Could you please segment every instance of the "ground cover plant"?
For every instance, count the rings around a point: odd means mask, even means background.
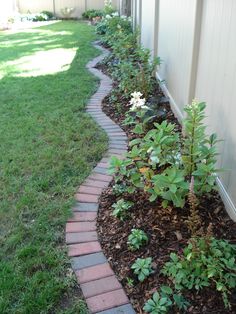
[[[166,99],[163,94],[158,83],[153,79],[153,72],[160,61],[149,64],[150,68],[143,74],[143,68],[150,56],[138,43],[138,32],[131,33],[128,28],[122,26],[122,18],[116,15],[102,21],[96,28],[101,31],[103,44],[111,49],[111,55],[98,67],[114,79],[113,92],[104,101],[103,110],[126,131],[129,141],[128,153],[121,160],[113,156],[110,166],[111,173],[115,175],[112,184],[101,196],[98,223],[100,241],[105,252],[131,300],[137,313],[235,313],[236,309],[235,286],[236,282],[235,261],[235,237],[236,225],[227,215],[215,185],[216,175],[220,170],[216,166],[218,140],[216,134],[208,135],[204,121],[206,104],[195,100],[185,107],[186,117],[182,127],[175,118]],[[133,205],[125,210],[125,219],[113,216],[111,208],[120,200],[125,204],[131,201]],[[137,83],[136,77],[142,77],[142,73],[149,87]],[[125,73],[136,73],[132,75],[127,78]]]
[[[27,313],[58,313],[62,314],[87,313],[86,307],[81,297],[67,257],[64,235],[65,224],[70,214],[76,189],[90,172],[92,168],[101,158],[107,146],[105,135],[84,111],[87,100],[97,88],[97,81],[85,68],[86,63],[100,53],[92,47],[91,43],[95,38],[92,27],[84,23],[68,21],[30,30],[6,33],[0,33],[0,88],[1,92],[0,107],[0,145],[1,149],[0,160],[0,275],[0,314]]]

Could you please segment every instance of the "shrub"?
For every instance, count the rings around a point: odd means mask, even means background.
[[[127,217],[128,213],[129,212],[127,212],[130,207],[132,207],[133,203],[128,201],[123,200],[125,199],[121,199],[112,205],[112,206],[114,209],[112,213],[112,215],[122,220],[123,220]]]
[[[186,310],[189,305],[189,302],[185,300],[183,296],[180,294],[174,294],[172,289],[170,287],[166,286],[161,286],[161,291],[160,293],[156,292],[154,293],[152,298],[147,301],[144,306],[143,310],[148,313],[156,314],[169,313],[170,308],[174,305],[175,305],[181,310]]]
[[[184,146],[182,155],[182,159],[185,173],[188,177],[194,176],[195,180],[195,194],[201,194],[210,191],[215,188],[215,174],[218,170],[215,168],[217,155],[216,150],[217,138],[216,134],[212,134],[209,138],[205,133],[206,127],[203,123],[203,121],[205,118],[205,113],[206,103],[200,103],[194,100],[191,105],[185,107],[185,109],[187,116],[184,122],[184,130],[185,134],[184,139]]]
[[[141,283],[142,282],[153,272],[151,265],[152,262],[152,258],[148,257],[149,258],[143,258],[145,259],[138,258],[135,262],[131,267],[132,270],[133,268],[134,274],[138,275],[138,279]]]
[[[43,14],[47,16],[49,18],[47,19],[52,19],[54,16],[52,12],[48,11],[45,10],[45,11],[40,12],[40,14]]]
[[[205,104],[194,102],[191,105],[187,106],[186,111],[188,115],[184,122],[186,132],[183,140],[184,144],[182,149],[180,144],[179,133],[175,131],[176,125],[164,121],[160,124],[154,122],[154,128],[145,134],[145,123],[142,122],[135,125],[133,132],[141,135],[142,137],[134,140],[129,143],[130,149],[125,160],[120,161],[115,158],[112,161],[110,170],[118,175],[116,177],[116,183],[125,182],[128,187],[128,192],[133,193],[136,188],[142,189],[150,194],[150,200],[153,201],[160,197],[163,199],[163,206],[165,207],[171,202],[177,207],[184,207],[188,193],[191,178],[194,178],[194,188],[193,192],[198,196],[207,193],[215,189],[215,179],[217,170],[215,166],[216,162],[216,145],[217,141],[215,133],[208,138],[205,133],[205,127],[202,122],[204,115]],[[142,106],[139,106],[140,113],[137,117],[142,117]]]
[[[218,240],[212,237],[212,238],[203,237],[201,238],[192,239],[188,245],[184,250],[182,256],[178,256],[177,254],[173,253],[170,254],[170,261],[166,263],[162,271],[166,275],[172,280],[175,286],[175,289],[180,291],[184,289],[193,290],[191,289],[199,290],[205,287],[209,287],[210,286],[220,292],[221,292],[225,306],[230,309],[230,305],[228,297],[230,290],[236,287],[236,267],[235,260],[236,246],[224,240]]]
[[[127,243],[131,250],[138,250],[141,246],[145,245],[148,241],[148,238],[145,232],[139,229],[132,229],[131,233],[128,238],[128,242]]]
[[[29,15],[28,21],[29,20],[31,20],[35,22],[40,21],[47,21],[49,19],[47,15],[43,13],[39,13],[41,14]]]
[[[86,19],[90,19],[90,20],[97,17],[103,17],[104,13],[102,10],[98,10],[92,9],[93,10],[88,10],[83,13],[82,16],[82,17]]]

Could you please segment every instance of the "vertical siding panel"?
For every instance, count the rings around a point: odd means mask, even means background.
[[[159,72],[161,79],[164,79],[169,92],[177,105],[182,112],[184,105],[188,103],[190,83],[192,67],[192,63],[194,40],[196,6],[196,0],[181,0],[177,1],[173,0],[160,0],[159,11],[159,25],[158,48],[158,54],[163,61],[163,63]]]
[[[152,56],[154,56],[154,43],[155,23],[155,14],[156,0],[149,0],[148,2],[142,1],[142,14],[141,33],[141,41],[145,48],[147,48],[151,50]]]
[[[207,122],[209,126],[209,132],[216,132],[224,140],[219,146],[220,153],[218,165],[228,170],[221,174],[220,178],[232,201],[236,204],[236,129],[235,125],[236,109],[235,105],[236,97],[236,39],[235,35],[236,25],[236,2],[233,0],[204,0],[202,27],[202,33],[200,47],[199,61],[196,90],[196,97],[207,102]]]

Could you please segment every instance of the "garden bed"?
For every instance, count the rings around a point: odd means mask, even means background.
[[[97,67],[113,79],[113,89],[103,102],[103,111],[125,131],[129,141],[127,154],[122,158],[117,158],[125,149],[120,144],[121,150],[115,152],[116,156],[112,157],[109,168],[114,180],[101,196],[97,226],[100,243],[118,278],[121,282],[137,313],[165,314],[170,313],[236,313],[236,270],[235,257],[236,253],[235,238],[236,224],[228,216],[216,188],[216,175],[223,169],[217,169],[217,134],[208,135],[205,120],[206,103],[194,100],[183,108],[186,114],[183,123],[184,132],[171,110],[169,100],[165,97],[155,76],[156,70],[161,64],[161,58],[152,58],[150,51],[139,44],[140,35],[138,30],[133,30],[130,19],[114,13],[103,17],[96,27],[97,34],[103,35],[102,42],[112,53]],[[125,140],[120,138],[121,143]]]
[[[126,291],[137,313],[143,313],[143,307],[145,303],[161,285],[169,285],[169,280],[159,272],[168,260],[171,252],[181,252],[188,242],[191,235],[188,230],[185,222],[188,217],[189,211],[188,205],[181,209],[169,205],[165,210],[159,201],[151,203],[147,194],[139,191],[132,194],[123,194],[122,197],[135,204],[129,211],[129,218],[123,221],[119,220],[112,215],[112,205],[118,201],[121,197],[115,195],[112,188],[115,183],[113,181],[108,188],[101,196],[99,209],[98,224],[99,238],[106,256],[110,262],[113,268]],[[228,217],[223,204],[219,196],[218,192],[212,192],[207,196],[200,198],[199,212],[205,229],[212,223],[213,236],[218,239],[227,239],[232,243],[236,243],[236,224]],[[202,289],[199,293],[185,290],[184,295],[191,305],[187,309],[187,313],[236,313],[236,295],[234,292],[230,297],[231,309],[225,309],[220,293],[210,287]],[[122,105],[117,108],[110,95],[104,99],[103,106],[103,110],[109,117],[123,128],[130,140],[136,137],[131,127],[123,124],[127,110],[129,109],[125,100],[119,99],[119,101]],[[131,266],[137,258],[146,258],[152,256],[152,267],[155,272],[142,283],[138,281],[131,268]],[[131,251],[127,245],[128,237],[133,228],[143,230],[147,234],[149,239],[148,244],[137,251]],[[162,108],[165,112],[165,119],[169,122],[175,123],[180,132],[181,128],[171,110],[168,102],[164,97],[158,84],[156,84],[156,95],[163,98]],[[104,73],[109,74],[109,70],[106,64],[97,65]],[[169,313],[180,313],[180,309],[174,308]],[[114,81],[114,89],[118,87]]]

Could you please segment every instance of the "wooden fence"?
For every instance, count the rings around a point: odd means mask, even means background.
[[[75,9],[71,16],[75,18],[80,18],[83,12],[90,9],[104,9],[104,0],[30,0],[32,1],[26,0],[16,0],[18,7],[20,13],[38,13],[45,10],[53,12],[56,17],[62,17],[61,10],[65,8],[65,7],[69,8],[73,8]],[[113,6],[118,9],[120,1],[118,0],[112,0]]]

